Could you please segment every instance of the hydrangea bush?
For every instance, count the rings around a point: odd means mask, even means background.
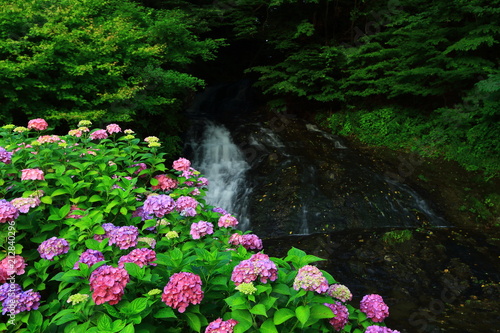
[[[347,332],[397,332],[386,328],[382,321],[390,314],[380,295],[366,295],[358,308],[351,305],[352,295],[346,286],[340,284],[328,273],[312,265],[321,259],[296,248],[291,248],[285,258],[268,257],[258,235],[238,230],[238,218],[222,208],[209,205],[204,199],[210,183],[183,157],[168,165],[161,150],[161,143],[156,137],[136,138],[132,130],[111,124],[99,129],[91,129],[92,123],[83,121],[66,135],[48,135],[49,125],[44,119],[33,119],[25,126],[4,125],[0,130],[0,299],[2,317],[0,331],[21,332]]]

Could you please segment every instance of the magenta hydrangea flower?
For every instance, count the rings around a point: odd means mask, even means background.
[[[191,162],[187,159],[183,158],[179,158],[179,159],[173,162],[173,169],[177,170],[178,171],[188,171],[191,165]]]
[[[348,322],[349,312],[346,306],[339,302],[337,302],[333,304],[324,303],[324,305],[330,308],[334,314],[335,316],[329,320],[329,323],[333,326],[335,330],[340,331],[343,329]]]
[[[38,206],[41,202],[39,198],[37,197],[30,197],[26,198],[20,197],[21,198],[16,198],[11,200],[11,204],[18,209],[21,213],[25,213],[29,212],[30,208],[34,208]]]
[[[220,318],[219,318],[209,323],[209,324],[205,330],[205,333],[233,333],[233,329],[236,324],[238,324],[237,320],[231,319],[224,321]]]
[[[244,247],[248,250],[261,250],[263,247],[262,241],[257,235],[253,234],[249,234],[241,235],[236,233],[232,235],[231,236],[229,240],[229,244],[236,246],[242,245]]]
[[[44,180],[44,173],[42,170],[35,168],[33,169],[22,169],[21,172],[22,170],[21,180]]]
[[[203,295],[201,278],[196,274],[188,272],[179,272],[181,273],[176,273],[171,276],[169,281],[164,288],[162,296],[162,300],[166,305],[178,310],[182,314],[190,304],[196,305],[202,301]]]
[[[117,304],[121,299],[124,293],[124,289],[130,278],[128,272],[123,268],[117,268],[107,265],[102,265],[92,272],[90,279],[90,290],[93,291],[92,297],[96,305],[99,305],[107,302],[111,305]]]
[[[150,187],[154,190],[155,190],[159,189],[163,191],[169,191],[174,189],[178,187],[178,181],[164,174],[159,174],[161,175],[156,175],[154,178],[158,180],[158,185],[157,185]]]
[[[10,294],[19,293],[23,292],[22,291],[21,285],[14,283],[7,282],[0,285],[0,302],[2,302],[8,298]]]
[[[14,274],[21,275],[25,273],[25,268],[27,264],[26,263],[23,257],[19,255],[15,255],[14,257],[6,257],[0,261],[0,283],[5,283],[8,278]]]
[[[207,187],[209,183],[208,179],[204,177],[199,177],[197,180],[196,186],[199,187]]]
[[[327,291],[327,294],[332,297],[337,299],[343,302],[346,302],[352,300],[352,294],[348,288],[344,285],[340,284],[333,284],[331,285],[330,285]]]
[[[371,325],[366,328],[365,333],[400,333],[400,331],[389,329],[390,328],[375,325]]]
[[[260,278],[261,283],[267,283],[267,280],[275,281],[277,278],[277,268],[275,264],[271,261],[267,255],[260,253],[252,255],[250,259],[241,261],[233,270],[231,280],[235,283],[236,287],[242,283],[249,283],[254,281]]]
[[[102,129],[98,129],[90,134],[90,138],[93,140],[100,139],[105,139],[109,136],[108,135],[106,131],[107,130]]]
[[[4,199],[0,199],[0,223],[4,223],[14,221],[19,215],[19,210],[13,205],[8,201]]]
[[[105,223],[100,226],[105,230],[105,234],[96,234],[92,237],[96,240],[100,242],[106,238],[110,238],[111,236],[111,232],[118,227],[115,226],[111,223]]]
[[[33,119],[28,122],[28,129],[32,129],[39,130],[39,131],[44,130],[48,128],[48,124],[44,119],[40,118],[35,118],[37,119]]]
[[[123,226],[121,227],[116,227],[109,232],[109,245],[115,244],[121,249],[127,249],[131,247],[136,247],[137,243],[139,232],[138,228],[134,226]]]
[[[376,294],[372,294],[368,295],[365,295],[362,299],[360,303],[360,310],[366,314],[368,318],[370,318],[374,322],[382,322],[385,318],[389,316],[389,308],[385,303],[380,295]]]
[[[322,272],[315,266],[310,265],[306,265],[299,269],[298,273],[294,280],[293,289],[298,290],[301,288],[310,291],[315,291],[318,293],[325,293],[328,289],[328,283],[327,279],[323,276]]]
[[[52,237],[46,240],[40,244],[38,248],[38,252],[39,252],[41,257],[48,260],[53,260],[54,257],[69,252],[69,243],[63,238]]]
[[[124,263],[128,262],[131,263],[135,263],[142,268],[143,266],[148,265],[156,266],[157,264],[152,262],[156,260],[156,254],[153,250],[145,248],[139,248],[133,250],[128,254],[123,256],[119,259],[118,266],[120,267],[124,267]]]
[[[203,221],[199,221],[199,222],[191,224],[190,233],[193,239],[199,239],[204,236],[208,234],[213,234],[213,224],[209,222]]]
[[[197,200],[191,197],[187,196],[182,196],[177,199],[176,204],[176,210],[182,214],[180,215],[187,216],[195,216],[196,214],[196,208],[199,204]]]
[[[10,315],[15,315],[22,312],[34,310],[38,309],[40,302],[41,296],[38,292],[34,292],[31,288],[30,290],[24,291],[16,292],[10,296],[5,299],[2,304],[2,314],[6,314],[8,311]]]
[[[1,147],[0,148],[0,162],[2,162],[6,164],[10,164],[12,160],[12,158],[13,152],[8,152],[5,148]]]
[[[161,194],[159,195],[149,195],[145,201],[143,207],[144,211],[148,214],[154,214],[155,216],[160,218],[174,210],[176,204],[173,198],[167,195]]]
[[[100,262],[105,260],[104,256],[101,252],[97,250],[87,249],[81,254],[79,259],[74,265],[73,269],[75,269],[79,270],[79,263],[82,263],[86,264],[90,267],[96,263]]]
[[[110,124],[106,126],[106,129],[107,131],[110,135],[114,133],[118,133],[122,131],[119,125],[115,124]]]
[[[229,214],[225,214],[219,218],[218,222],[218,226],[221,227],[234,227],[238,224],[238,220],[236,218]]]

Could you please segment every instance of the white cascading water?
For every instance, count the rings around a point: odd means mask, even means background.
[[[192,159],[193,166],[203,174],[209,181],[209,189],[206,199],[207,203],[214,206],[222,208],[237,218],[239,222],[238,229],[243,230],[247,230],[250,224],[247,212],[248,208],[248,197],[252,189],[246,185],[246,173],[250,169],[250,165],[245,161],[243,154],[239,148],[232,140],[230,133],[226,127],[222,125],[207,121],[204,130],[202,138],[199,142],[191,142],[194,157]]]

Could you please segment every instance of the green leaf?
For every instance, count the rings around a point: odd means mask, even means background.
[[[177,317],[172,308],[168,307],[166,308],[162,308],[158,311],[154,313],[153,317],[158,318],[177,318]]]
[[[289,295],[291,294],[289,285],[283,284],[278,284],[273,287],[273,292],[284,295]]]
[[[201,323],[200,319],[197,314],[186,312],[185,315],[187,316],[187,320],[188,324],[194,331],[199,332],[201,331]]]
[[[52,204],[52,197],[48,196],[44,196],[40,198],[40,200],[42,203],[49,204],[49,205]]]
[[[125,268],[129,274],[133,277],[139,278],[140,279],[142,278],[144,274],[144,270],[135,263],[129,263],[125,262],[124,264]]]
[[[262,304],[257,304],[249,310],[253,314],[257,315],[261,315],[267,317],[267,314],[265,306]]]
[[[275,325],[271,319],[267,319],[261,326],[260,328],[260,332],[265,333],[278,333],[278,330],[277,330]]]
[[[273,321],[275,325],[279,325],[293,317],[295,317],[295,313],[291,310],[287,308],[283,308],[277,310],[274,315]]]
[[[53,197],[58,196],[63,194],[67,194],[69,192],[65,189],[57,189],[51,193],[50,196]]]
[[[120,333],[135,333],[135,329],[133,324],[131,322],[130,324],[125,327],[125,328],[120,331]]]
[[[100,196],[96,194],[93,195],[87,200],[91,203],[101,201],[103,201],[103,198]]]
[[[297,307],[295,311],[295,314],[303,326],[306,323],[310,316],[310,309],[308,306],[304,306],[302,305],[298,307]]]
[[[113,326],[112,327],[112,322],[111,318],[107,315],[103,313],[98,319],[97,324],[98,329],[102,331],[111,331]]]
[[[134,314],[137,314],[145,310],[147,306],[147,299],[145,298],[136,298],[131,302],[130,306]]]
[[[334,314],[330,308],[322,304],[316,304],[312,306],[310,313],[310,317],[313,319],[329,319],[334,317]]]

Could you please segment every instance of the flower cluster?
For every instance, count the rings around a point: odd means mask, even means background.
[[[244,294],[248,294],[247,295],[255,293],[257,290],[252,282],[248,283],[242,283],[234,288]]]
[[[205,331],[205,333],[233,333],[233,329],[236,324],[238,324],[237,320],[231,319],[224,321],[220,318],[219,318],[209,323]]]
[[[20,171],[22,171],[21,180],[44,180],[44,173],[42,170],[35,168],[33,169],[24,169]]]
[[[389,328],[375,325],[371,325],[366,328],[365,333],[400,333],[399,331],[390,329]]]
[[[262,250],[263,246],[262,241],[257,235],[253,234],[247,234],[241,235],[237,233],[236,233],[232,235],[231,236],[229,240],[229,244],[236,246],[242,245],[245,249],[250,250]]]
[[[106,139],[108,137],[108,133],[103,129],[98,129],[90,134],[90,138],[93,140],[100,139]]]
[[[5,283],[8,278],[14,274],[21,275],[25,273],[25,269],[26,265],[25,261],[23,257],[19,255],[15,255],[14,257],[7,257],[0,261],[0,283]]]
[[[171,212],[175,209],[175,201],[168,195],[161,194],[159,195],[149,195],[144,202],[143,208],[145,213],[149,214],[153,214],[157,217],[162,217],[167,214]]]
[[[153,250],[145,248],[138,248],[133,250],[128,254],[123,256],[119,259],[118,266],[122,268],[126,262],[130,263],[134,263],[141,267],[148,265],[157,266],[152,262],[156,260],[156,254]]]
[[[176,210],[182,214],[180,215],[187,216],[195,216],[196,214],[196,208],[199,204],[197,200],[189,196],[181,196],[177,199],[176,204]]]
[[[37,292],[35,292],[31,289],[26,291],[22,291],[22,289],[18,288],[15,285],[14,288],[7,292],[7,297],[3,300],[2,305],[2,314],[6,314],[8,311],[10,315],[15,315],[21,312],[29,311],[33,310],[37,310],[40,304],[41,295]]]
[[[15,283],[9,283],[11,282],[7,283],[3,283],[0,287],[0,302],[4,302],[9,296],[9,294],[19,293],[23,291],[20,285]]]
[[[26,198],[20,197],[21,198],[16,198],[11,200],[11,204],[15,207],[22,213],[26,213],[28,212],[30,208],[34,208],[38,206],[41,202],[39,198],[37,197],[30,197]]]
[[[68,298],[67,303],[71,303],[73,305],[86,301],[90,295],[77,293],[77,294],[72,295]]]
[[[190,230],[190,235],[191,235],[193,239],[199,239],[204,236],[208,234],[213,234],[213,224],[209,222],[204,221],[200,221],[192,224]]]
[[[124,293],[124,289],[130,278],[126,270],[122,268],[117,268],[107,265],[103,265],[92,272],[90,279],[90,290],[93,291],[92,296],[95,304],[99,305],[107,302],[111,305],[117,304],[121,299]]]
[[[44,119],[40,118],[35,118],[37,119],[33,119],[28,122],[28,129],[34,129],[40,131],[47,129],[48,125],[48,124]]]
[[[328,289],[328,283],[327,279],[323,276],[322,272],[315,266],[310,265],[306,265],[299,269],[298,273],[294,280],[293,287],[295,290],[299,290],[301,288],[310,291],[315,291],[318,293],[325,293]]]
[[[201,279],[197,274],[186,272],[179,272],[181,273],[176,273],[171,276],[169,281],[164,288],[162,296],[162,300],[166,305],[178,310],[182,314],[190,304],[199,304],[203,298],[203,292],[201,288],[202,284]]]
[[[212,211],[223,215],[228,214],[227,211],[220,207],[214,207],[212,210]]]
[[[250,257],[250,259],[241,261],[233,270],[231,280],[235,283],[236,287],[242,283],[250,283],[260,278],[261,283],[267,283],[267,280],[274,281],[277,279],[277,268],[274,262],[271,261],[267,255],[260,253],[256,253]]]
[[[324,305],[330,308],[334,314],[335,316],[329,320],[329,323],[333,326],[335,330],[340,331],[343,329],[348,322],[349,312],[346,306],[339,302],[333,303],[335,304],[324,303]]]
[[[107,131],[110,135],[114,133],[118,133],[122,131],[119,125],[115,124],[110,124],[106,126],[106,129]]]
[[[90,267],[96,263],[105,260],[104,256],[100,251],[89,249],[85,250],[80,256],[79,260],[75,263],[73,269],[79,269],[79,264],[82,263],[86,264]]]
[[[156,240],[154,238],[148,237],[140,237],[139,239],[138,237],[138,242],[142,242],[148,244],[149,247],[154,248],[155,248],[156,244]]]
[[[59,142],[65,143],[65,141],[61,139],[58,135],[44,135],[37,138],[36,142],[32,143],[33,145],[36,143],[42,144],[46,143],[50,143]]]
[[[58,238],[54,236],[54,237],[48,239],[41,243],[38,248],[38,252],[39,252],[41,257],[48,260],[53,260],[54,257],[69,252],[69,243],[63,238]]]
[[[169,191],[174,189],[178,187],[178,181],[170,177],[165,174],[160,174],[153,177],[158,181],[158,185],[157,185],[150,187],[154,190],[158,190],[159,189],[163,191]]]
[[[238,220],[234,217],[229,214],[225,214],[219,218],[218,222],[218,226],[221,227],[234,227],[238,224]]]
[[[338,284],[333,284],[331,285],[330,285],[327,291],[327,294],[332,297],[337,299],[343,302],[346,302],[352,300],[352,294],[348,288],[344,285]]]
[[[116,227],[112,229],[109,233],[109,245],[115,244],[121,249],[127,249],[131,247],[136,247],[137,243],[139,232],[138,228],[134,226],[124,226],[120,227]]]
[[[138,168],[135,172],[134,170],[134,174],[138,174],[142,171],[147,169],[147,165],[144,163],[136,163],[138,164],[134,164],[129,167],[138,167]],[[142,175],[139,177],[143,177],[146,175]]]
[[[6,151],[6,149],[2,147],[0,147],[0,162],[2,162],[6,164],[10,164],[12,160],[12,158],[13,152],[10,152]]]
[[[19,215],[19,210],[13,205],[8,201],[4,199],[0,199],[0,223],[4,223],[14,221]]]
[[[174,170],[181,171],[188,171],[191,165],[191,163],[188,159],[182,158],[180,158],[175,161],[174,161],[172,166]]]
[[[384,303],[383,299],[380,295],[376,294],[371,294],[369,295],[365,295],[362,299],[360,303],[360,310],[366,314],[368,318],[369,318],[374,322],[382,322],[385,318],[389,316],[389,310],[388,306]]]

